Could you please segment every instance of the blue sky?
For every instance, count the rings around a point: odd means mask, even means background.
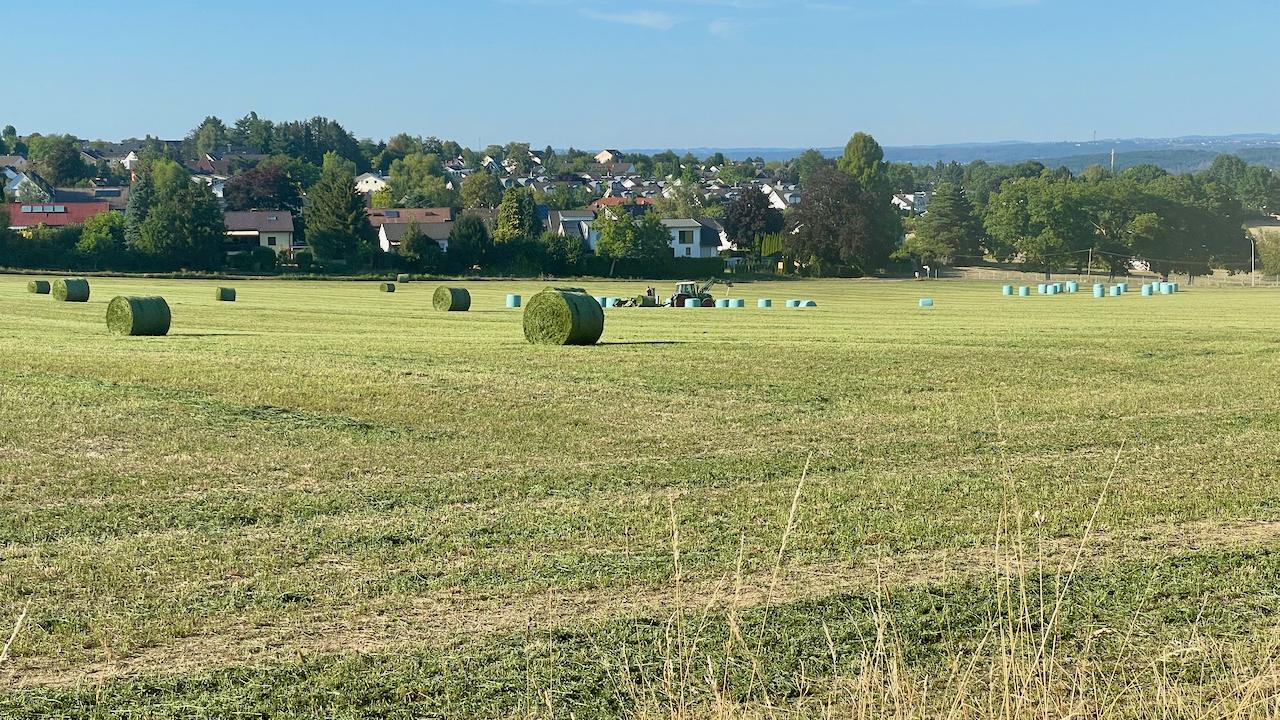
[[[209,113],[230,121],[252,110],[278,121],[322,115],[337,119],[358,136],[384,138],[401,131],[456,140],[469,147],[516,140],[559,147],[797,147],[842,145],[855,130],[869,131],[886,145],[1022,140],[1034,141],[1214,134],[1280,131],[1280,98],[1270,85],[1280,67],[1276,42],[1280,3],[1238,0],[903,0],[452,0],[143,2],[62,0],[54,13],[11,1],[0,8],[0,23],[21,46],[7,54],[2,96],[23,99],[0,108],[0,124],[13,124],[22,132],[68,132],[91,139],[150,134],[179,138]]]

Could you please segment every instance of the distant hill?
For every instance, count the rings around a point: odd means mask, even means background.
[[[885,147],[885,159],[896,162],[909,162],[917,165],[956,162],[967,164],[978,159],[991,163],[1011,164],[1036,159],[1049,167],[1067,166],[1075,173],[1092,164],[1111,165],[1111,152],[1115,150],[1117,171],[1138,164],[1156,164],[1173,173],[1194,172],[1208,167],[1216,156],[1223,153],[1234,153],[1250,164],[1260,164],[1280,170],[1280,135],[1247,134],[1215,137],[1196,136],[1168,139],[1128,139],[1043,143],[1011,142],[930,146]],[[803,152],[804,148],[685,148],[673,150],[678,154],[689,152],[702,159],[721,151],[729,159],[740,160],[750,157],[761,157],[766,161],[791,159]],[[828,158],[843,154],[843,147],[817,148]],[[631,151],[652,154],[665,149]]]

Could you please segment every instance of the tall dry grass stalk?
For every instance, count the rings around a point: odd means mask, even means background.
[[[995,543],[998,610],[975,645],[967,649],[949,645],[944,671],[927,672],[905,661],[909,650],[886,609],[891,590],[880,581],[870,598],[875,629],[859,658],[841,658],[824,622],[823,627],[833,668],[857,668],[832,677],[810,678],[802,670],[795,679],[800,699],[778,700],[770,696],[760,669],[767,650],[764,632],[794,526],[809,465],[798,484],[769,582],[760,624],[745,628],[739,599],[743,585],[741,548],[727,613],[714,620],[709,607],[692,619],[679,604],[665,624],[663,676],[658,680],[629,672],[625,654],[613,666],[617,696],[636,720],[745,720],[795,718],[866,720],[926,720],[1103,719],[1280,720],[1280,627],[1263,637],[1221,642],[1196,636],[1185,647],[1155,655],[1134,640],[1135,615],[1118,652],[1091,654],[1095,641],[1109,633],[1096,633],[1081,647],[1064,648],[1055,641],[1066,603],[1123,452],[1122,445],[1074,553],[1055,567],[1027,538],[1026,522],[1038,522],[1039,514],[1024,515],[1012,484]],[[681,582],[679,528],[672,503],[671,548],[678,596]],[[709,649],[702,631],[713,621],[727,622],[729,640]],[[1178,681],[1178,669],[1190,664],[1215,668],[1196,682]],[[730,690],[730,666],[750,669],[747,687]]]

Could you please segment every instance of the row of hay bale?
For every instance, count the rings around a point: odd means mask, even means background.
[[[1105,284],[1097,283],[1093,285],[1093,294],[1095,298],[1102,298],[1108,296],[1118,297],[1129,292],[1129,286],[1127,282],[1120,282],[1109,287]],[[1038,294],[1056,295],[1063,293],[1075,293],[1079,291],[1079,284],[1073,281],[1065,283],[1054,283],[1038,284]],[[1155,294],[1170,294],[1177,291],[1177,283],[1155,283],[1142,285],[1142,295],[1147,296]],[[1011,296],[1015,294],[1015,285],[1004,285],[1001,292],[1005,296]],[[1016,287],[1016,295],[1026,297],[1030,295],[1030,288],[1026,286]]]
[[[46,280],[32,280],[28,282],[27,289],[29,293],[38,294],[49,294],[56,300],[62,302],[88,302],[90,295],[90,286],[86,278],[60,278],[51,282]]]

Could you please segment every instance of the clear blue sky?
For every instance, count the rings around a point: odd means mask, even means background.
[[[481,145],[516,140],[559,147],[796,147],[841,145],[856,130],[866,130],[888,145],[1014,140],[1075,140],[1101,138],[1280,131],[1280,97],[1271,85],[1280,67],[1280,4],[1272,0],[813,0],[454,0],[153,2],[64,0],[49,8],[7,1],[0,10],[0,22],[13,45],[6,54],[0,122],[28,132],[69,132],[89,139],[152,135],[179,138],[209,113],[230,121],[252,110],[277,121],[328,115],[361,137],[384,138],[402,131]]]

